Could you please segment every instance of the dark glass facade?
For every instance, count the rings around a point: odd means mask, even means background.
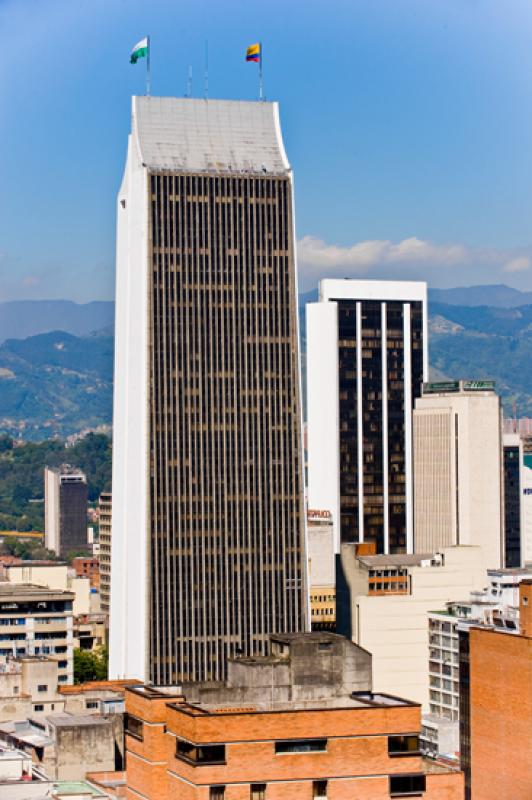
[[[364,541],[376,543],[377,552],[385,552],[385,519],[388,525],[389,552],[397,553],[406,551],[406,449],[405,402],[409,403],[411,412],[416,398],[420,396],[423,379],[423,310],[421,301],[409,302],[410,316],[409,368],[407,393],[405,387],[405,303],[397,301],[338,299],[339,393],[340,507],[342,542],[358,542],[362,520]],[[358,467],[362,463],[362,476]]]
[[[503,451],[504,460],[503,464],[504,476],[504,537],[505,567],[509,568],[521,566],[521,513],[520,509],[521,493],[520,468],[520,447],[516,446],[504,446]]]
[[[151,231],[150,499],[151,511],[151,587],[150,680],[159,685],[224,678],[227,658],[242,652],[251,656],[266,653],[269,633],[301,631],[306,628],[306,590],[304,572],[301,440],[291,179],[287,176],[223,176],[159,173],[150,175]]]
[[[59,523],[60,527],[59,538],[60,546],[58,555],[65,556],[75,551],[86,551],[88,547],[87,538],[87,521],[88,489],[86,480],[67,478],[61,477],[59,487]]]
[[[471,734],[470,681],[470,643],[468,631],[459,631],[459,703],[460,721],[459,725],[460,731],[460,764],[465,780],[465,800],[471,800]]]

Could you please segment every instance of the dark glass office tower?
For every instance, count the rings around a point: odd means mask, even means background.
[[[137,675],[159,685],[224,678],[227,658],[241,652],[251,656],[266,652],[269,633],[305,631],[307,623],[293,212],[291,171],[283,149],[276,104],[156,98],[134,98],[132,135],[125,181],[119,197],[118,293],[122,282],[129,301],[118,296],[115,419],[128,412],[119,431],[113,479],[113,507],[111,621],[111,674]],[[127,456],[133,444],[144,467],[144,481]],[[139,245],[143,257],[137,265],[130,243],[139,233],[135,221],[141,219]],[[136,347],[126,335],[137,323],[147,326]],[[134,654],[141,614],[143,661]],[[138,369],[143,376],[140,402],[134,390]],[[121,560],[131,567],[131,576],[118,572]],[[148,566],[138,565],[139,550]],[[132,552],[132,539],[140,545]]]
[[[71,465],[63,465],[59,467],[45,467],[45,546],[63,558],[72,552],[87,550],[88,546],[87,528],[88,488],[85,474]]]
[[[343,542],[373,542],[378,553],[400,553],[412,550],[412,412],[415,400],[420,394],[426,371],[426,284],[325,280],[320,283],[320,302],[307,306],[307,358],[309,506],[331,511],[336,521],[337,548]]]
[[[521,566],[521,462],[522,458],[518,434],[503,438],[512,440],[511,442],[503,440],[503,467],[504,489],[504,567],[511,568]]]

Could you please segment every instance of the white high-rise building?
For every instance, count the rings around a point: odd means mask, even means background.
[[[318,302],[306,306],[307,332],[308,507],[330,511],[335,529],[335,551],[339,552],[341,542],[373,542],[379,553],[413,552],[412,431],[412,415],[415,399],[420,396],[422,383],[428,376],[427,317],[427,286],[422,282],[346,280],[321,280]]]
[[[417,399],[414,414],[414,447],[415,549],[417,553],[431,552],[453,545],[476,545],[482,548],[486,568],[496,569],[503,566],[503,552],[502,453],[500,400],[491,381],[452,381],[444,383],[434,383],[424,386],[422,398]]]
[[[228,658],[242,652],[250,657],[267,653],[271,634],[306,631],[308,624],[303,478],[292,174],[282,142],[277,103],[146,97],[133,97],[132,127],[123,182],[118,195],[110,638],[110,677],[138,678],[159,685],[224,679]]]

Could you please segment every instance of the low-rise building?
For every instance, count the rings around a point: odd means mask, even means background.
[[[515,632],[519,627],[519,585],[523,580],[532,579],[532,568],[488,570],[488,586],[481,591],[472,592],[469,601],[447,603],[445,609],[428,613],[429,637],[429,653],[428,657],[430,692],[429,714],[423,716],[422,749],[425,753],[435,756],[459,757],[459,651],[458,626],[465,621]]]
[[[0,664],[5,663],[13,658],[24,656],[47,656],[57,661],[59,684],[73,683],[73,604],[75,596],[73,592],[55,590],[29,584],[16,584],[0,581]]]
[[[30,756],[21,750],[0,744],[0,800],[45,800],[45,798],[53,798],[54,784],[44,772],[43,770],[33,764]]]
[[[340,571],[337,582],[337,631],[349,637],[357,644],[372,653],[374,682],[380,690],[406,697],[422,704],[424,711],[429,712],[429,675],[427,667],[428,636],[427,615],[432,609],[445,608],[447,602],[464,600],[474,590],[483,589],[486,579],[483,556],[480,547],[462,546],[445,548],[435,554],[357,555],[357,545],[342,545]]]
[[[460,742],[461,764],[465,774],[465,800],[500,800],[505,797],[514,800],[529,800],[532,796],[532,759],[530,753],[530,744],[532,733],[532,579],[520,582],[519,627],[513,630],[504,626],[484,625],[471,621],[459,623],[460,691]]]
[[[143,686],[126,689],[127,728],[126,732],[128,797],[162,800],[178,797],[187,800],[296,800],[305,798],[386,798],[413,795],[450,800],[462,800],[463,780],[461,772],[423,760],[419,751],[420,705],[392,696],[371,691],[371,655],[341,637],[328,633],[271,636],[271,656],[230,661],[227,682],[217,685],[185,684],[182,689]]]
[[[324,510],[313,510],[309,509],[307,513],[307,529],[311,620],[312,630],[324,630],[335,631],[336,622],[335,556],[334,547],[334,530],[331,512]]]
[[[1,573],[2,579],[14,584],[30,584],[63,591],[72,591],[74,595],[73,615],[86,614],[91,613],[91,589],[89,577],[79,576],[63,562],[35,561],[24,561],[19,564],[6,564],[2,566]]]
[[[121,713],[104,717],[97,714],[70,714],[66,713],[53,713],[40,720],[33,719],[19,720],[0,724],[0,739],[30,755],[34,763],[42,768],[48,776],[54,780],[83,780],[87,772],[110,771],[123,768],[123,718]]]
[[[72,560],[72,566],[76,573],[77,577],[84,577],[89,579],[91,588],[99,589],[100,584],[99,558],[77,557]]]

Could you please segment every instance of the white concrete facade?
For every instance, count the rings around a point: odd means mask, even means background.
[[[116,290],[111,562],[109,677],[148,680],[150,675],[150,636],[151,592],[156,584],[166,586],[164,579],[158,582],[157,563],[151,564],[150,451],[150,360],[158,345],[150,331],[151,215],[150,179],[162,172],[170,172],[177,176],[198,174],[230,176],[245,174],[284,174],[290,170],[282,142],[277,104],[192,100],[171,98],[133,97],[132,126],[124,175],[117,203]],[[165,605],[177,614],[194,614],[192,604],[177,603],[177,588],[168,583],[168,591],[176,595],[165,599]],[[310,617],[306,593],[301,590],[306,617]],[[152,637],[167,644],[172,636]],[[157,457],[163,465],[167,455],[161,451]],[[176,638],[167,646],[174,649]]]
[[[333,536],[335,553],[340,551],[340,505],[338,428],[339,423],[338,371],[337,322],[337,305],[333,303],[313,303],[307,305],[306,312],[307,336],[307,415],[309,422],[307,430],[308,442],[308,508],[330,512],[334,531]],[[312,468],[309,464],[312,456]]]
[[[148,363],[149,334],[148,319],[148,172],[142,161],[135,121],[136,98],[133,98],[132,127],[124,176],[118,195],[117,215],[114,406],[113,413],[113,513],[112,517],[109,679],[130,678],[146,679],[148,660],[148,616],[149,610],[148,587],[149,556],[148,535],[148,414],[147,392],[149,376]]]
[[[485,569],[503,567],[503,544],[501,432],[500,399],[494,391],[468,390],[461,388],[457,391],[426,393],[416,401],[414,415],[415,552],[426,553],[451,545],[479,545],[484,553]]]
[[[355,643],[371,652],[373,657],[373,683],[375,691],[390,693],[421,703],[425,711],[429,712],[429,679],[428,666],[429,640],[427,618],[428,612],[444,608],[447,602],[468,599],[472,591],[482,589],[486,583],[486,573],[483,563],[483,554],[479,547],[452,547],[443,549],[441,555],[421,557],[418,564],[405,563],[408,579],[408,591],[399,593],[372,591],[368,567],[376,558],[381,568],[383,556],[355,558],[353,545],[342,545],[342,561],[344,573],[349,588],[350,604],[351,636]]]
[[[428,379],[427,287],[424,282],[395,281],[338,280],[326,279],[319,283],[319,301],[306,305],[307,349],[308,492],[308,507],[330,511],[334,522],[335,552],[340,552],[341,528],[340,472],[341,468],[340,440],[339,351],[338,300],[356,300],[356,338],[358,342],[353,367],[360,379],[357,384],[356,417],[357,421],[358,539],[364,542],[364,476],[369,468],[364,462],[364,427],[365,401],[363,397],[363,351],[361,327],[363,301],[378,301],[381,305],[381,318],[380,327],[382,376],[381,380],[383,475],[382,505],[384,510],[383,529],[384,552],[390,551],[388,507],[391,501],[388,495],[388,480],[391,469],[388,435],[388,409],[387,402],[389,386],[388,349],[386,330],[386,306],[392,302],[402,304],[403,320],[404,362],[402,378],[404,382],[404,440],[406,515],[406,552],[413,552],[412,415],[412,400],[411,303],[418,302],[422,304],[423,346],[423,381]]]
[[[60,519],[59,500],[60,488],[59,475],[56,470],[45,467],[44,474],[45,502],[45,547],[55,552],[59,552],[59,533]]]

